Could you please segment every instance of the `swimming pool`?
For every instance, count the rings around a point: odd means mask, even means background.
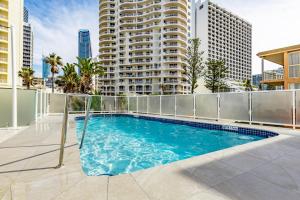
[[[167,119],[163,119],[151,117],[137,117],[130,115],[99,115],[91,117],[89,121],[84,143],[80,153],[81,162],[83,170],[88,176],[109,175],[115,175],[134,172],[140,170],[157,166],[223,149],[259,140],[277,135],[271,132],[227,126],[218,125]],[[76,129],[78,142],[81,140],[84,118],[80,117],[76,119]]]

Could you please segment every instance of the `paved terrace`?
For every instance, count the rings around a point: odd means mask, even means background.
[[[6,200],[10,199],[47,200],[77,199],[88,200],[92,199],[103,200],[192,200],[227,200],[231,199],[238,200],[300,200],[300,137],[288,133],[297,133],[288,129],[277,129],[282,135],[264,140],[200,156],[166,165],[153,168],[129,174],[111,177],[104,176],[94,177],[88,177],[82,172],[80,163],[78,146],[75,136],[75,121],[71,119],[65,156],[65,166],[59,169],[54,169],[58,162],[60,134],[62,116],[49,116],[35,123],[17,135],[0,144],[0,199]]]

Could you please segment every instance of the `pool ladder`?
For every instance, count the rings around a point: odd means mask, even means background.
[[[63,124],[61,134],[61,140],[59,158],[59,164],[54,168],[59,168],[63,165],[64,151],[66,140],[67,131],[68,123],[68,119],[69,109],[68,111],[69,100],[70,98],[68,94],[65,97],[65,102],[63,118]],[[91,96],[87,96],[88,100],[87,106],[86,106],[85,110],[86,110],[85,114],[85,118],[83,131],[81,140],[80,145],[80,149],[82,148],[86,131],[87,125],[89,118],[89,116],[91,104],[92,99]]]
[[[91,96],[88,96],[88,101],[86,110],[86,114],[85,118],[83,131],[81,140],[79,148],[80,149],[82,148],[86,132],[87,125],[89,118],[90,109],[91,105],[91,98],[92,100]]]

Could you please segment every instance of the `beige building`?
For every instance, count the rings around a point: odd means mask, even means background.
[[[277,86],[281,87],[286,90],[289,89],[300,89],[300,44],[296,44],[298,45],[289,46],[270,50],[258,53],[257,56],[259,56],[262,60],[261,64],[262,72],[263,75],[261,83],[265,85],[269,85],[279,87]],[[283,67],[283,74],[280,76],[275,76],[277,77],[271,76],[266,76],[266,74],[264,70],[264,60],[280,65]]]
[[[144,94],[158,94],[162,92],[165,94],[183,94],[188,92],[189,88],[185,71],[185,68],[187,64],[185,60],[188,46],[188,39],[191,33],[191,2],[187,0],[122,0],[118,1],[106,0],[101,0],[99,8],[99,59],[105,69],[106,73],[103,77],[99,77],[97,85],[103,94],[110,95],[123,93]]]
[[[16,69],[16,74],[18,70],[19,71],[22,66],[23,54],[23,10],[24,4],[23,0],[0,0],[0,87],[7,87],[11,86],[12,73],[11,70],[12,63],[12,59],[11,28],[6,27],[13,27],[13,31],[14,35],[13,39],[14,41],[15,63]],[[22,83],[19,78],[16,84],[21,85]]]

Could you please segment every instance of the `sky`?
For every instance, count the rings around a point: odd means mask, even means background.
[[[25,0],[25,4],[29,11],[29,20],[33,27],[34,35],[34,68],[39,77],[41,73],[42,56],[54,52],[62,57],[65,63],[70,62],[75,62],[78,51],[78,29],[89,29],[91,33],[92,48],[93,56],[97,56],[98,48],[98,0]],[[300,14],[299,10],[300,6],[300,0],[212,0],[216,3],[246,20],[252,24],[253,33],[252,46],[253,56],[252,54],[253,74],[260,73],[260,59],[255,55],[261,51],[297,44],[300,44]],[[276,68],[276,65],[267,62],[265,68],[270,69]]]

